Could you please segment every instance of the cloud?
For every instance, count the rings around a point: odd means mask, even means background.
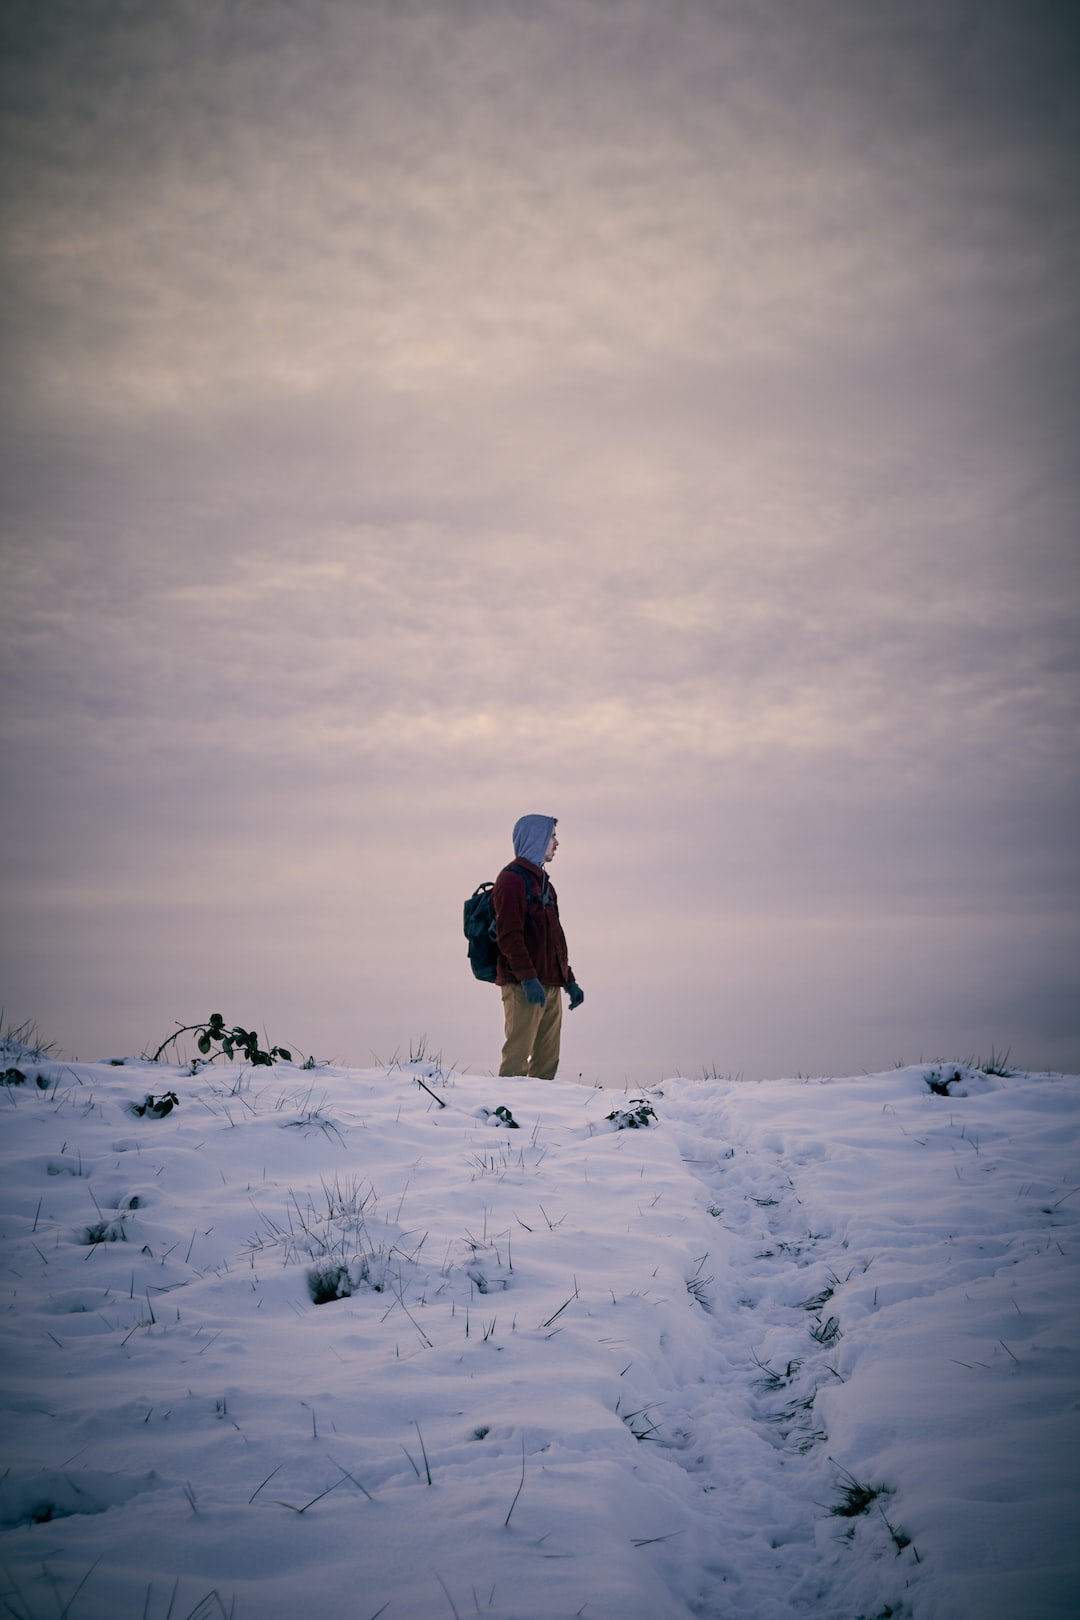
[[[573,828],[562,863],[594,970],[596,1030],[622,1040],[618,997],[603,1011],[606,973],[638,1005],[653,974],[694,977],[703,940],[734,918],[719,965],[743,986],[730,1011],[778,1062],[818,1018],[821,1053],[874,983],[917,958],[919,930],[960,918],[907,1000],[927,1009],[935,973],[977,1017],[960,960],[989,926],[1034,1007],[1046,955],[1008,929],[1021,913],[1053,931],[1073,884],[1076,557],[1073,127],[1072,31],[1062,11],[952,6],[525,4],[179,6],[126,12],[87,3],[13,8],[3,133],[8,191],[3,679],[10,878],[25,950],[43,980],[53,960],[72,996],[93,938],[168,1018],[134,942],[143,938],[171,982],[227,977],[250,950],[249,983],[323,982],[312,1017],[340,1020],[349,955],[382,1009],[410,1006],[397,976],[420,973],[437,1015],[462,1028],[447,978],[463,884],[488,873],[517,814],[542,802]],[[799,989],[802,950],[837,963],[833,991]],[[657,1022],[657,1048],[686,1021],[705,1017],[680,1001]]]
[[[540,14],[472,6],[425,8],[395,22],[381,8],[263,7],[223,30],[210,9],[193,4],[116,28],[90,6],[63,11],[63,28],[27,46],[13,118],[16,203],[10,262],[31,316],[51,322],[45,346],[26,322],[30,382],[56,400],[106,391],[115,410],[205,409],[267,391],[302,398],[344,376],[396,393],[452,387],[502,389],[567,362],[610,375],[708,351],[734,363],[871,340],[885,328],[920,326],[944,302],[952,319],[994,262],[996,283],[1034,244],[1004,230],[1046,144],[1003,147],[1000,137],[979,148],[944,91],[957,40],[924,19],[869,28],[849,6],[781,20],[691,6],[661,18],[649,7],[579,7]],[[1014,33],[999,23],[989,71],[998,72]],[[49,98],[50,122],[34,117],[33,86]],[[881,93],[868,117],[866,85]]]

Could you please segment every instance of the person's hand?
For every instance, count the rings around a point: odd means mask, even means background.
[[[567,986],[569,1001],[569,1010],[574,1010],[581,1005],[584,999],[584,993],[580,986],[574,980],[570,980]]]
[[[538,978],[531,978],[520,982],[527,1001],[531,1004],[544,1007],[546,1003],[546,994],[544,988]]]

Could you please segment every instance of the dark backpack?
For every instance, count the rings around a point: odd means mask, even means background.
[[[485,982],[494,982],[496,977],[498,951],[493,903],[494,882],[484,882],[464,903],[464,933],[468,943],[468,956],[474,977]],[[527,904],[536,881],[527,869],[512,863],[507,869],[518,873],[525,879]]]

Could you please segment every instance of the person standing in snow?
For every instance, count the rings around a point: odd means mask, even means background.
[[[554,1079],[559,1062],[562,1018],[562,989],[566,989],[572,1011],[585,999],[569,965],[566,940],[559,917],[557,896],[543,867],[552,860],[557,849],[556,818],[535,814],[521,817],[513,828],[514,861],[497,876],[492,897],[498,952],[496,982],[501,988],[506,1029],[499,1074]]]

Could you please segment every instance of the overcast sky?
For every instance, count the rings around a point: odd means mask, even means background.
[[[563,1073],[637,1085],[669,1073],[841,1073],[1008,1049],[1019,1066],[1080,1068],[1077,674],[1080,363],[1080,27],[1072,5],[992,0],[8,0],[2,10],[3,268],[3,921],[0,996],[6,1015],[86,1059],[152,1049],[172,1028],[218,1011],[322,1058],[366,1064],[419,1042],[477,1071],[498,1066],[500,1002],[467,970],[461,901],[511,857],[510,826],[526,811],[560,817],[554,879],[585,1006],[565,1025]]]

